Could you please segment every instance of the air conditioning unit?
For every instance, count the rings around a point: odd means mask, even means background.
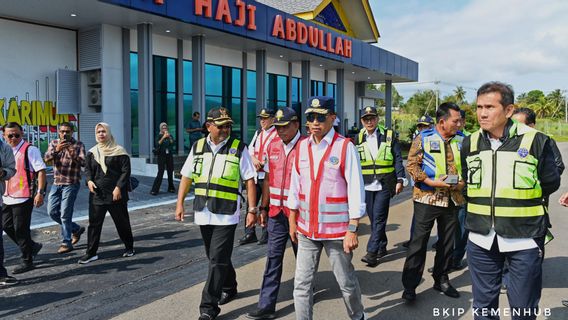
[[[89,88],[88,95],[88,102],[90,106],[100,106],[102,105],[102,101],[101,88]]]
[[[88,85],[100,85],[101,83],[101,71],[99,70],[92,70],[94,71],[89,71],[87,74],[88,81]]]

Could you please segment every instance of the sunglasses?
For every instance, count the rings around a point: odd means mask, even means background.
[[[219,125],[221,126],[215,125],[215,127],[216,127],[220,130],[228,130],[232,128],[232,126],[228,124],[226,125]]]
[[[15,138],[17,138],[15,139],[20,138],[21,135],[19,134],[9,134],[6,136],[10,139]]]
[[[68,130],[61,130],[58,132],[65,134],[65,133],[69,133],[72,131]]]
[[[365,122],[372,122],[377,120],[377,117],[364,117],[361,119]]]
[[[320,123],[322,123],[326,121],[328,115],[326,114],[324,114],[310,113],[306,115],[306,118],[308,122],[314,122],[314,120],[316,120]]]

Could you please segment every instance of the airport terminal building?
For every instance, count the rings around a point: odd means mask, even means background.
[[[260,108],[289,106],[301,113],[311,95],[327,95],[335,98],[342,131],[358,122],[360,108],[372,104],[376,95],[366,90],[367,83],[386,84],[386,103],[390,105],[390,90],[392,83],[418,81],[418,63],[376,46],[379,34],[368,0],[51,0],[18,0],[3,3],[0,12],[0,41],[4,44],[0,54],[2,76],[0,80],[0,124],[10,121],[17,121],[25,126],[28,139],[45,150],[48,141],[56,137],[55,128],[61,121],[76,121],[79,137],[89,149],[94,143],[94,124],[101,121],[110,123],[115,138],[142,164],[150,155],[160,122],[167,122],[175,137],[188,137],[184,130],[194,111],[199,111],[203,120],[209,108],[222,105],[230,109],[234,120],[233,134],[248,142],[257,126],[255,115]],[[177,139],[177,154],[187,154],[188,139]]]

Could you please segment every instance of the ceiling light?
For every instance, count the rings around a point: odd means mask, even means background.
[[[73,17],[77,17],[77,14],[73,13],[71,13],[70,16]]]
[[[172,31],[168,29],[164,31],[167,33],[170,33]]]
[[[352,71],[352,74],[355,74],[355,71]]]
[[[370,78],[372,77],[368,77],[368,80],[372,79]]]
[[[323,67],[322,63],[321,65],[320,63],[319,67]]]
[[[283,55],[279,55],[280,59],[281,58],[285,57]]]

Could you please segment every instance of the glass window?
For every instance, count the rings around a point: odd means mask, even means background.
[[[222,68],[221,66],[206,64],[205,67],[205,94],[208,95],[222,96],[222,91],[223,77]]]
[[[153,132],[156,137],[159,133],[159,124],[165,122],[168,124],[169,130],[173,134],[176,139],[181,138],[176,136],[177,128],[177,80],[176,59],[158,56],[153,56],[154,66],[154,125]],[[174,151],[177,151],[177,143],[174,147]]]
[[[192,94],[192,66],[192,62],[190,61],[183,61],[184,83],[184,94]]]
[[[335,100],[336,96],[336,84],[330,83],[328,83],[327,86],[327,95],[333,97]]]
[[[256,98],[256,72],[251,70],[247,70],[247,98],[257,99]]]
[[[139,146],[138,107],[138,55],[134,52],[130,52],[130,85],[131,107],[131,141],[132,145],[130,150],[131,154],[135,156],[139,155]]]
[[[130,55],[130,88],[133,89],[138,90],[138,62],[137,53],[131,52]]]

